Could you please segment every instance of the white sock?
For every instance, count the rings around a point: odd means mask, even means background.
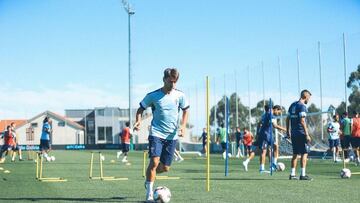
[[[261,164],[260,166],[260,170],[265,170],[265,168],[264,164]]]
[[[274,164],[277,164],[277,158],[274,158]]]
[[[127,160],[127,156],[124,156],[123,159],[123,161]]]
[[[178,155],[179,159],[183,159],[181,155],[179,153]]]
[[[306,174],[306,169],[305,168],[301,168],[301,176],[305,176]]]
[[[336,155],[334,149],[333,151],[333,158],[334,162],[336,159]]]
[[[250,161],[250,160],[248,157],[245,161],[247,165]]]
[[[291,174],[289,175],[294,176],[296,175],[295,170],[295,168],[291,168]]]
[[[146,181],[146,193],[148,194],[152,194],[153,192],[153,186],[154,182],[150,182]]]
[[[46,153],[44,153],[43,156],[44,158],[48,158],[48,154]]]
[[[19,159],[22,159],[22,155],[19,155]]]

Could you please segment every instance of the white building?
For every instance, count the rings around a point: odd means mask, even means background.
[[[46,111],[28,120],[24,123],[16,127],[17,138],[20,145],[39,145],[42,131],[43,120],[47,116],[52,119],[52,124],[53,132],[50,138],[52,145],[63,145],[84,144],[84,127],[64,117],[49,111]]]

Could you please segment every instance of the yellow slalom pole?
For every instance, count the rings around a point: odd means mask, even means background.
[[[207,191],[208,193],[210,190],[210,123],[209,106],[209,78],[207,75],[206,80],[206,109],[207,127],[207,150],[206,154],[207,160],[207,171],[206,175]]]
[[[143,156],[143,177],[146,177],[146,157],[147,153],[148,152],[144,151]]]
[[[91,153],[90,168],[89,174],[89,178],[91,179],[93,174],[93,164],[94,154],[92,151]]]
[[[39,179],[41,180],[42,179],[43,165],[43,157],[41,153],[40,158],[40,166]]]
[[[39,179],[39,154],[37,154],[36,163],[36,179]]]
[[[101,152],[99,152],[100,166],[100,179],[103,179],[103,167],[102,160],[102,156]]]

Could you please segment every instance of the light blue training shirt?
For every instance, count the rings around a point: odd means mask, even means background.
[[[184,93],[181,91],[174,89],[168,94],[164,93],[161,88],[147,94],[143,100],[140,103],[141,108],[145,109],[151,106],[152,110],[153,118],[151,123],[150,136],[153,136],[169,140],[176,140],[178,137],[178,132],[180,117],[180,109],[184,111],[190,107]]]
[[[47,122],[46,121],[43,125],[42,130],[41,138],[39,139],[44,140],[50,140],[50,133],[49,133],[51,130],[51,125]]]

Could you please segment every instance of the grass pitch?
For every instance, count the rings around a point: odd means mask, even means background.
[[[342,165],[333,163],[329,160],[322,160],[310,159],[307,172],[315,180],[311,181],[288,181],[290,160],[279,160],[287,165],[284,172],[275,172],[272,177],[268,174],[258,174],[258,159],[253,160],[249,166],[249,171],[245,172],[242,167],[242,159],[230,158],[229,167],[229,176],[224,177],[224,161],[217,153],[211,156],[211,191],[207,193],[205,183],[206,159],[188,155],[182,163],[173,162],[171,171],[164,175],[181,177],[181,180],[156,180],[155,186],[166,186],[170,188],[172,195],[171,202],[285,202],[359,202],[360,198],[359,186],[360,182],[360,175],[354,175],[349,179],[341,179],[339,175]],[[131,151],[128,159],[132,165],[125,165],[116,159],[116,151],[105,150],[101,152],[105,155],[104,168],[104,176],[128,177],[129,181],[102,181],[89,179],[90,151],[55,151],[51,153],[56,156],[56,162],[44,163],[44,177],[62,177],[68,179],[68,182],[40,182],[35,180],[35,161],[10,162],[8,157],[6,162],[0,165],[4,170],[0,171],[0,202],[143,202],[145,197],[144,180],[142,176],[143,153]],[[99,167],[98,156],[94,164],[94,175],[99,176]],[[349,167],[352,172],[360,172],[360,168],[351,163]],[[8,169],[10,173],[3,172]],[[110,160],[116,160],[115,164]]]

